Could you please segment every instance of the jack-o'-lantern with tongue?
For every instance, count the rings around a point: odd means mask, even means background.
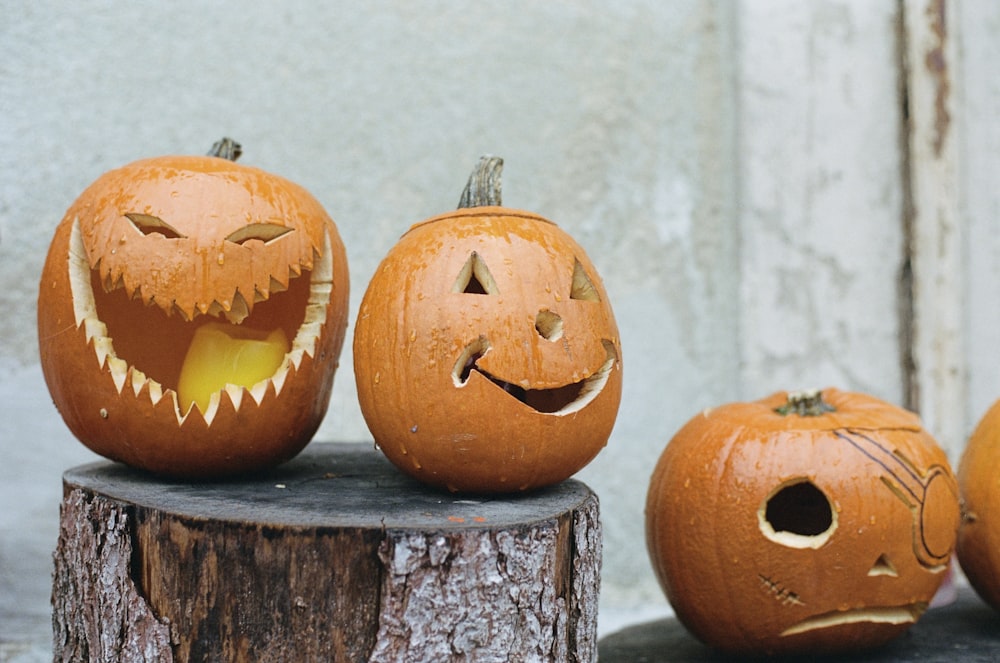
[[[726,404],[695,416],[670,440],[652,474],[646,505],[647,545],[655,572],[680,621],[698,638],[721,651],[751,655],[839,652],[877,647],[902,633],[924,613],[945,576],[955,544],[960,517],[957,483],[945,455],[914,414],[867,395],[828,389],[788,394],[780,392],[757,402]]]
[[[293,457],[310,441],[326,411],[346,328],[348,277],[345,251],[334,223],[316,199],[301,187],[279,176],[235,163],[241,149],[229,139],[218,142],[209,156],[168,156],[141,160],[101,175],[72,205],[56,230],[42,274],[38,302],[39,345],[44,375],[55,405],[76,437],[97,454],[152,472],[179,477],[219,477],[265,469]]]
[[[361,410],[379,448],[398,468],[426,483],[456,492],[501,493],[531,490],[563,481],[589,463],[607,443],[620,405],[622,378],[620,340],[608,297],[594,267],[582,248],[554,223],[534,213],[502,207],[499,200],[500,159],[484,158],[469,180],[458,210],[417,223],[406,232],[377,268],[360,306],[354,337],[354,366]]]

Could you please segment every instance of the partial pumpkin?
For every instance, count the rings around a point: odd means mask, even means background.
[[[346,327],[348,280],[346,254],[335,225],[317,200],[301,187],[281,177],[234,163],[240,147],[228,140],[218,143],[210,156],[166,156],[138,161],[100,176],[72,205],[56,230],[42,274],[38,302],[38,327],[42,369],[54,403],[75,436],[96,453],[141,469],[179,477],[217,477],[265,469],[295,456],[309,441],[325,415]],[[235,372],[219,381],[219,356],[231,355]],[[191,393],[177,396],[182,379]]]
[[[957,558],[971,585],[980,597],[995,609],[1000,610],[1000,469],[1000,400],[989,408],[971,435],[958,467],[958,479],[965,510],[965,517],[958,536]]]
[[[697,637],[714,648],[731,653],[758,655],[856,651],[878,646],[901,634],[923,614],[946,574],[960,519],[957,486],[945,455],[914,414],[867,395],[827,389],[820,392],[778,393],[757,402],[726,404],[695,416],[669,442],[652,474],[646,505],[647,548],[658,578],[680,621]]]
[[[426,483],[453,491],[485,493],[525,491],[561,482],[588,464],[608,442],[620,401],[622,380],[620,340],[610,303],[596,270],[582,248],[553,222],[530,212],[501,207],[499,199],[500,159],[484,159],[470,180],[459,210],[416,223],[394,246],[375,272],[360,307],[354,338],[354,366],[361,410],[378,446],[396,467]]]

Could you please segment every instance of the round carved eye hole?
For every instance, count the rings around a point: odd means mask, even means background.
[[[562,337],[563,333],[563,321],[557,314],[547,310],[540,310],[536,317],[535,329],[545,339],[551,341],[555,341]]]
[[[760,530],[769,539],[785,546],[796,548],[819,548],[831,537],[837,526],[837,514],[827,496],[808,479],[800,478],[783,483],[765,499],[758,510],[758,518]]]

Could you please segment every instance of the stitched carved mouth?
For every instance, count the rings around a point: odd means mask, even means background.
[[[221,323],[240,327],[238,336],[282,330],[291,344],[274,373],[250,386],[228,384],[213,395],[202,416],[209,424],[215,416],[223,390],[227,392],[236,408],[247,393],[259,404],[269,389],[279,394],[291,369],[299,367],[305,354],[312,356],[323,325],[332,290],[332,256],[328,237],[322,255],[317,257],[312,270],[290,270],[286,285],[272,279],[268,293],[254,293],[253,302],[247,302],[237,290],[227,302],[212,301],[190,313],[168,307],[164,310],[154,293],[129,290],[122,281],[106,282],[101,278],[100,265],[90,268],[78,223],[74,223],[70,239],[69,277],[77,326],[85,327],[87,340],[93,343],[99,365],[107,365],[119,393],[129,385],[138,396],[144,388],[154,405],[164,397],[172,398],[179,424],[192,412],[200,411],[198,407],[182,408],[177,397],[178,381],[185,356],[198,328],[208,323]]]
[[[618,357],[613,343],[607,340],[601,340],[606,352],[606,359],[598,369],[588,377],[582,380],[558,387],[545,389],[534,389],[506,381],[490,374],[476,364],[490,349],[490,342],[486,337],[482,336],[465,347],[454,367],[452,376],[456,387],[463,387],[474,372],[486,378],[504,392],[537,412],[545,414],[563,415],[578,411],[592,401],[601,392]]]
[[[903,606],[867,608],[843,611],[834,611],[811,617],[788,628],[781,633],[783,637],[842,625],[860,623],[908,624],[915,623],[928,607],[926,603],[919,602]]]

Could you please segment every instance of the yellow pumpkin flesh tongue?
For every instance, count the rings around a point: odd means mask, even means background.
[[[227,384],[249,388],[273,375],[281,365],[290,347],[286,334],[279,328],[270,332],[255,330],[223,323],[207,323],[197,329],[184,359],[179,378],[178,395],[182,411],[186,412],[192,403],[196,404],[203,413],[207,412],[212,394],[223,390]]]

